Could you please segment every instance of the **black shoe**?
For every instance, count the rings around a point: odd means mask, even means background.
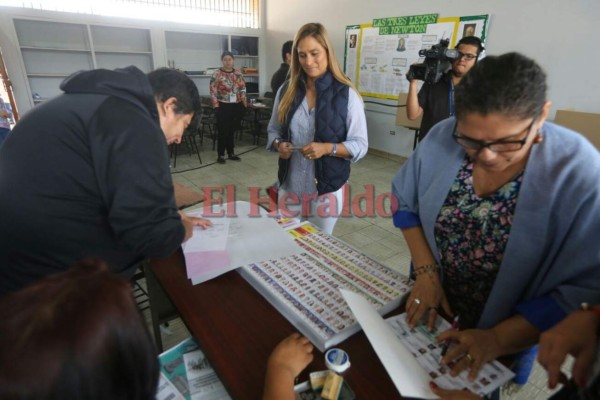
[[[217,163],[221,164],[225,164],[226,162],[226,160],[221,156],[219,156],[217,160]]]
[[[237,161],[241,161],[241,158],[238,156],[234,154],[230,154],[228,157],[229,160]]]

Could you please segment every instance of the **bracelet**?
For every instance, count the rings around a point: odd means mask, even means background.
[[[333,149],[331,153],[328,155],[332,157],[336,155],[337,151],[337,143],[333,143]]]
[[[431,276],[432,276],[433,272],[438,272],[439,268],[437,264],[427,264],[429,265],[425,265],[414,268],[414,272],[415,276],[418,276],[427,273]]]

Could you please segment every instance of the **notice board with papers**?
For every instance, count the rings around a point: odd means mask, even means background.
[[[469,16],[440,18],[438,14],[417,15],[374,19],[371,23],[346,26],[345,43],[344,72],[354,83],[361,95],[371,97],[392,99],[397,100],[400,93],[408,92],[409,83],[406,76],[411,64],[423,61],[418,52],[439,43],[441,39],[448,39],[450,49],[464,36],[478,36],[485,44],[489,22],[489,14]]]

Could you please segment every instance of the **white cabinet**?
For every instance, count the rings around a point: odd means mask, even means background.
[[[148,72],[153,69],[150,35],[148,29],[125,28],[83,24],[63,23],[50,21],[14,19],[15,28],[25,69],[34,103],[38,103],[61,93],[59,86],[62,81],[73,72],[98,68],[106,68],[111,69],[135,65],[143,71]]]

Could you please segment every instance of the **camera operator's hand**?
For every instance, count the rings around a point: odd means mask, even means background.
[[[410,81],[406,107],[407,118],[410,120],[414,120],[418,118],[423,114],[423,110],[419,104],[418,96],[419,88],[419,80],[415,79],[410,80]]]

